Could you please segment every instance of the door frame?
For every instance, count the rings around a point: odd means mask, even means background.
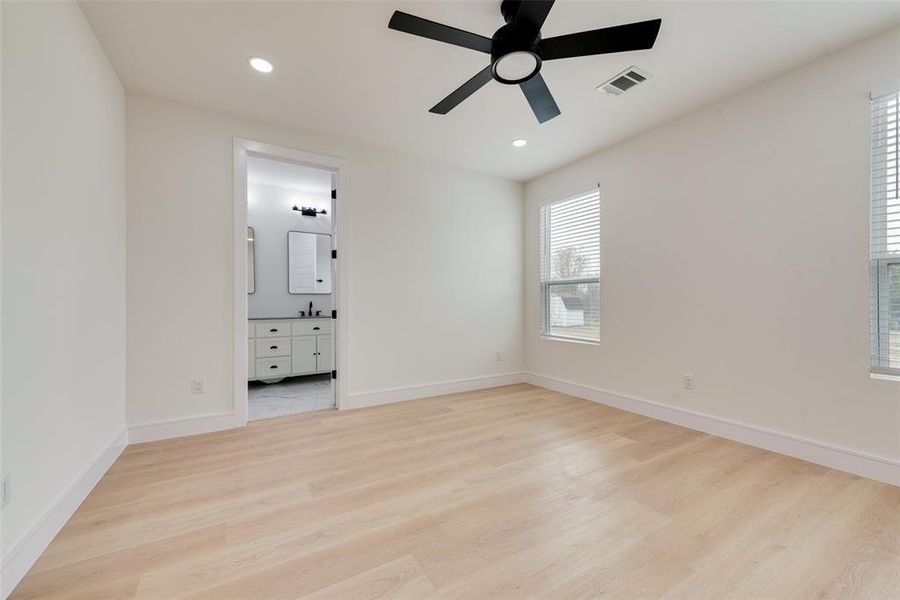
[[[250,155],[332,172],[333,188],[341,202],[332,198],[332,247],[337,251],[337,259],[333,261],[333,289],[334,305],[339,318],[333,321],[333,364],[339,375],[334,381],[335,404],[338,409],[347,406],[349,365],[348,327],[349,283],[347,266],[349,245],[340,246],[340,235],[347,235],[348,223],[339,224],[343,208],[347,204],[340,187],[342,170],[347,165],[344,160],[288,147],[235,137],[233,141],[234,159],[234,250],[233,254],[234,280],[234,320],[233,407],[238,427],[248,423],[247,352],[248,326],[247,254],[246,231],[248,221],[247,206],[247,159]]]

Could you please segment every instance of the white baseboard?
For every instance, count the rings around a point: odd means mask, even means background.
[[[128,435],[129,443],[138,443],[161,440],[229,429],[244,425],[234,412],[201,415],[130,425],[128,429]]]
[[[20,581],[71,517],[82,502],[107,471],[128,444],[128,432],[124,427],[113,438],[107,446],[75,479],[27,532],[16,542],[2,559],[0,570],[0,597],[6,598]]]
[[[362,393],[351,393],[347,401],[342,405],[341,409],[353,409],[380,405],[435,396],[489,388],[525,382],[525,374],[521,372],[513,372],[503,374],[448,381]]]
[[[624,395],[529,372],[525,377],[528,383],[574,396],[710,434],[883,482],[900,486],[900,461],[801,437],[649,400]]]

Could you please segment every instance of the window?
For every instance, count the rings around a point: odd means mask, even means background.
[[[599,338],[600,296],[600,214],[599,191],[595,191],[543,206],[540,210],[541,286],[541,332],[543,336],[598,342]]]
[[[900,92],[896,91],[873,98],[871,103],[872,131],[871,176],[870,272],[871,290],[871,346],[872,350],[871,367],[873,373],[900,375],[900,197],[898,193],[898,128],[898,104],[900,100]]]

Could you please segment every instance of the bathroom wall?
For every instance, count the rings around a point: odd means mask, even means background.
[[[274,318],[298,316],[298,311],[307,310],[311,300],[315,309],[327,315],[332,307],[332,295],[315,294],[309,295],[289,294],[288,289],[288,231],[297,231],[328,234],[332,234],[330,189],[326,192],[291,189],[261,184],[249,183],[248,188],[248,225],[254,228],[254,245],[255,293],[248,295],[248,314],[250,318]],[[327,210],[328,214],[309,217],[291,209],[295,205]]]

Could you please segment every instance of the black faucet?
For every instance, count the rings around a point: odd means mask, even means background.
[[[311,300],[309,303],[309,310],[308,314],[309,316],[313,316],[313,303]]]

